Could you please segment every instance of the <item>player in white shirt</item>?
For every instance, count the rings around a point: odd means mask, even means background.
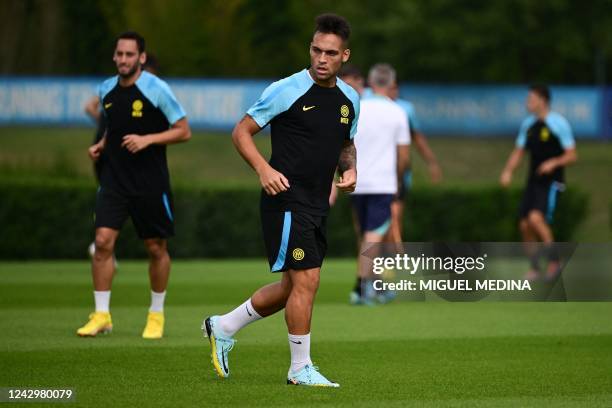
[[[436,184],[442,182],[442,170],[435,155],[430,147],[421,125],[417,117],[414,105],[409,101],[399,97],[399,87],[396,82],[391,97],[405,112],[409,123],[411,139],[411,146],[415,152],[419,154],[426,164],[429,171],[431,183]],[[402,242],[403,219],[405,203],[405,199],[412,188],[412,166],[410,162],[403,175],[399,180],[398,193],[391,205],[392,217],[391,226],[386,238],[387,242],[397,243]]]
[[[360,254],[374,243],[381,243],[391,224],[391,203],[398,190],[398,178],[404,171],[408,163],[410,138],[409,124],[404,110],[392,100],[391,96],[396,79],[396,72],[389,64],[377,64],[369,71],[368,80],[372,92],[361,98],[361,112],[354,144],[357,150],[357,184],[355,192],[351,197],[353,207],[359,226],[358,239],[360,243]],[[358,267],[356,284],[351,296],[351,304],[371,303],[375,294],[372,287],[372,269],[371,260],[364,256],[358,255]]]

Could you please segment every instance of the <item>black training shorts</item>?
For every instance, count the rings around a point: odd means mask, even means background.
[[[327,250],[326,227],[326,217],[313,215],[304,212],[284,211],[261,211],[261,217],[264,240],[271,271],[276,272],[291,270],[300,270],[321,267]]]
[[[174,236],[174,228],[172,195],[168,193],[149,194],[132,196],[124,195],[106,188],[100,188],[97,193],[95,211],[95,228],[105,227],[120,230],[127,218],[130,216],[140,239],[159,238],[165,239]]]

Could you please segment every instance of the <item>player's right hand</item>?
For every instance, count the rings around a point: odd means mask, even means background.
[[[272,168],[271,166],[267,165],[259,174],[260,178],[260,182],[265,192],[269,195],[273,196],[288,190],[290,186],[287,178],[281,173]]]
[[[102,146],[98,143],[93,145],[88,148],[88,154],[90,158],[94,162],[98,160],[102,151]]]

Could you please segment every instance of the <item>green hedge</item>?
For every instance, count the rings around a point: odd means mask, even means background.
[[[93,209],[95,194],[95,186],[75,182],[39,181],[20,182],[0,180],[0,259],[70,258],[83,258],[93,237]],[[175,188],[175,216],[177,236],[170,241],[171,252],[174,257],[257,257],[264,254],[259,216],[259,191],[229,187],[209,189]],[[516,215],[520,194],[519,190],[503,190],[497,187],[457,188],[416,188],[407,199],[405,241],[519,241]],[[333,256],[352,256],[356,252],[349,200],[343,195],[331,212],[328,224],[329,254]],[[563,196],[556,214],[555,229],[557,240],[564,241],[569,240],[584,217],[587,207],[587,198],[582,192],[570,189]],[[128,220],[119,240],[116,252],[120,258],[145,256],[144,250]]]

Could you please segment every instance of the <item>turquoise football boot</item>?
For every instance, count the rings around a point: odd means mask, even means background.
[[[212,316],[204,320],[202,328],[211,345],[211,359],[216,372],[220,377],[225,378],[229,377],[230,374],[228,358],[228,354],[232,349],[236,341],[230,336],[225,335],[218,326],[218,322],[219,316]]]
[[[311,365],[307,365],[296,373],[292,372],[289,373],[287,381],[287,384],[294,385],[301,385],[319,387],[331,387],[336,388],[341,386],[337,383],[330,381],[326,378],[318,371],[318,367]]]

